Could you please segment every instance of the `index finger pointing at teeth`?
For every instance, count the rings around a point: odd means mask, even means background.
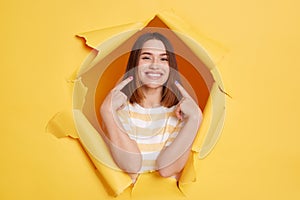
[[[133,80],[133,77],[131,76],[127,78],[118,84],[114,89],[117,90],[121,90],[129,83]]]
[[[188,93],[178,81],[175,81],[175,84],[183,97],[190,97],[190,95]]]

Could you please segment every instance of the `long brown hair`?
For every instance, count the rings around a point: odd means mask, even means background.
[[[176,58],[173,47],[167,38],[161,34],[156,32],[151,33],[146,33],[142,35],[137,39],[132,48],[127,65],[125,74],[123,80],[130,76],[133,76],[134,80],[132,81],[122,90],[129,98],[130,103],[141,103],[144,98],[144,95],[141,89],[140,84],[138,79],[137,70],[138,62],[141,52],[143,46],[146,41],[153,39],[160,40],[164,44],[166,51],[167,56],[170,69],[169,78],[163,86],[162,96],[161,100],[161,104],[166,107],[171,107],[177,104],[181,98],[181,95],[174,83],[177,81],[181,84],[180,78],[178,74],[178,70]]]

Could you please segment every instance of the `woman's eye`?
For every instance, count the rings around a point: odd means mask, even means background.
[[[143,60],[149,60],[151,58],[147,56],[140,58]]]
[[[161,58],[161,61],[168,61],[168,58]]]

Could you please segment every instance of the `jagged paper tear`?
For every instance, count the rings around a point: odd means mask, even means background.
[[[130,177],[119,169],[114,163],[104,142],[98,131],[89,122],[82,109],[85,102],[86,94],[89,88],[81,81],[81,76],[94,67],[101,60],[134,34],[145,27],[152,19],[140,22],[79,34],[78,36],[82,37],[86,40],[86,44],[98,52],[90,54],[79,70],[74,82],[73,103],[73,117],[71,111],[61,112],[55,115],[49,122],[47,126],[47,132],[51,132],[58,137],[68,136],[79,139],[85,149],[96,167],[107,189],[112,195],[117,196],[132,184]],[[172,13],[163,12],[156,15],[160,19],[173,31],[182,33],[177,36],[183,40],[198,57],[203,61],[213,77],[214,81],[210,90],[210,94],[203,112],[203,121],[193,145],[191,154],[189,160],[186,165],[178,182],[178,186],[182,189],[184,185],[196,181],[196,172],[194,166],[194,161],[196,157],[203,158],[208,155],[215,145],[220,135],[223,126],[225,113],[225,95],[219,88],[223,89],[223,86],[220,75],[213,60],[219,62],[228,51],[225,47],[197,33],[177,16]],[[189,35],[190,37],[182,37],[182,34]],[[107,42],[113,37],[114,42]],[[165,180],[172,182],[171,178]],[[206,54],[208,49],[210,55]],[[104,72],[101,71],[100,76]],[[120,32],[125,33],[120,35]]]

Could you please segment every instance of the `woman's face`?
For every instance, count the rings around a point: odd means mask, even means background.
[[[139,79],[143,85],[144,86],[146,86],[150,88],[154,88],[161,87],[167,80],[168,79],[170,70],[169,69],[169,63],[168,58],[164,44],[163,44],[160,40],[152,39],[145,42],[141,50],[141,53],[138,62],[138,73]]]

